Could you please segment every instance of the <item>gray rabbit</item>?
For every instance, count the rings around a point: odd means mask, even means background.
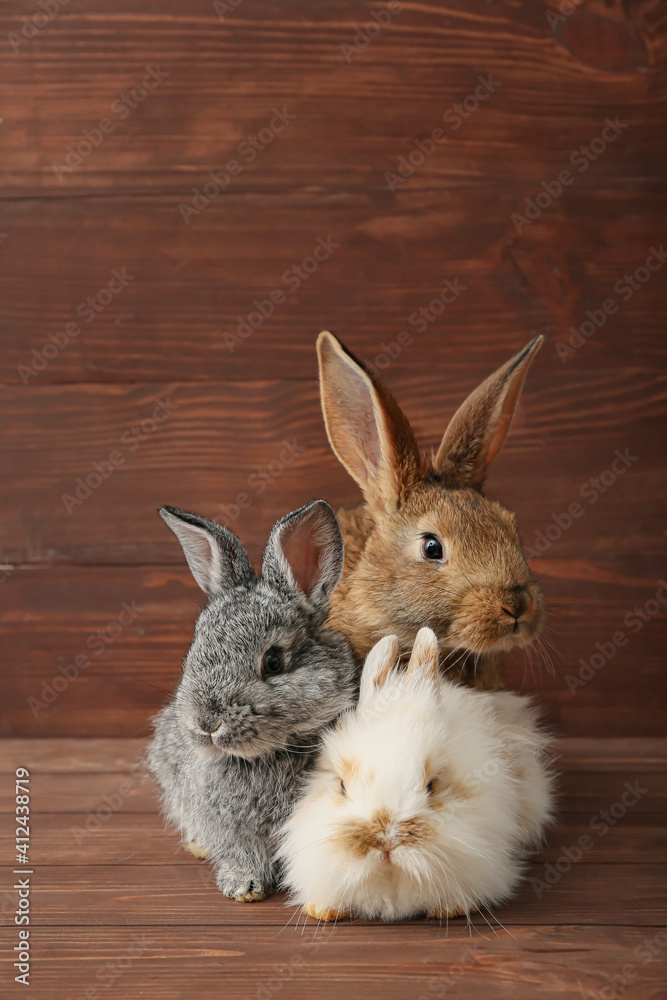
[[[211,599],[196,623],[194,639],[185,660],[182,678],[173,699],[155,718],[155,735],[148,752],[148,765],[161,787],[164,813],[177,826],[189,851],[212,862],[220,891],[241,902],[262,899],[270,892],[277,878],[273,860],[276,833],[287,818],[299,788],[298,776],[314,759],[319,732],[354,702],[359,672],[346,639],[325,627],[331,594],[338,582],[343,568],[343,540],[334,511],[324,500],[314,500],[278,521],[271,532],[264,553],[261,576],[257,576],[240,541],[230,530],[206,519],[166,506],[159,512],[178,537],[196,581]]]

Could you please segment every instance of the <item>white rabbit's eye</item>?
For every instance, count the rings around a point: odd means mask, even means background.
[[[426,787],[426,791],[429,796],[433,794],[434,790],[434,786],[435,784],[433,780],[430,780]]]
[[[343,780],[341,780],[340,783],[340,789],[341,793],[345,796],[347,795],[347,792],[345,784]]]
[[[431,561],[446,562],[445,558],[443,545],[439,538],[432,534],[427,534],[422,537],[421,544],[421,553],[424,559]]]
[[[279,675],[284,671],[284,655],[282,650],[276,646],[272,646],[264,654],[262,661],[262,676],[267,677]]]

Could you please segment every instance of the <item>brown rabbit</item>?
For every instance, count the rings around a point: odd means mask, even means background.
[[[481,690],[502,687],[499,653],[514,646],[528,646],[539,633],[544,620],[544,603],[523,556],[514,514],[481,494],[487,470],[503,444],[527,371],[543,340],[540,335],[474,390],[454,414],[434,457],[421,457],[411,426],[388,389],[366,371],[361,363],[327,330],[317,340],[322,406],[329,440],[336,455],[361,488],[366,502],[338,512],[345,543],[345,563],[342,579],[333,596],[329,625],[344,634],[362,660],[384,634],[398,634],[402,653],[408,653],[420,628],[427,625],[437,634],[444,671]]]

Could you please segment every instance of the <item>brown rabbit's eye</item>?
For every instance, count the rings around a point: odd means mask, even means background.
[[[266,651],[262,660],[262,677],[275,676],[281,674],[284,669],[284,656],[283,652],[279,647],[273,646]]]
[[[434,781],[432,780],[427,784],[426,789],[426,791],[429,796],[433,794],[434,790]]]
[[[444,552],[442,543],[435,535],[427,534],[422,537],[421,544],[421,551],[423,558],[432,561],[444,561]]]

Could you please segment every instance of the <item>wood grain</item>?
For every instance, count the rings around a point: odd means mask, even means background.
[[[633,181],[630,185],[582,190],[572,187],[532,225],[518,233],[509,216],[517,206],[504,190],[490,186],[398,192],[306,192],[225,194],[186,227],[178,214],[179,196],[16,199],[2,205],[3,267],[0,283],[7,326],[0,378],[21,387],[63,382],[194,381],[316,377],[315,337],[322,328],[335,330],[361,358],[384,367],[387,343],[395,354],[398,334],[406,330],[414,339],[387,371],[389,378],[411,381],[433,372],[450,392],[461,378],[472,387],[540,331],[548,340],[537,363],[546,392],[568,394],[568,404],[578,408],[578,376],[607,368],[664,370],[666,308],[664,270],[631,289],[624,280],[664,243],[667,190]],[[555,350],[611,298],[618,309],[564,362]],[[248,338],[226,341],[276,288],[285,297]],[[108,284],[113,269],[123,269],[134,279],[95,315],[84,302]],[[323,238],[337,245],[304,281],[293,273]],[[73,321],[81,331],[46,364],[35,357]],[[414,314],[440,296],[446,278],[465,288],[454,302],[434,305],[427,323]],[[34,310],[36,280],[39,284],[39,312]]]
[[[165,864],[158,866],[114,865],[87,865],[78,869],[75,876],[70,866],[40,865],[38,898],[32,910],[31,924],[35,926],[108,925],[122,926],[129,922],[136,926],[154,923],[188,925],[247,926],[257,922],[277,927],[283,927],[293,912],[285,909],[285,897],[279,893],[252,907],[241,906],[221,895],[207,866],[201,864],[194,873],[189,865]],[[648,863],[617,864],[613,867],[613,884],[608,883],[609,866],[592,864],[576,866],[538,897],[529,879],[544,880],[544,865],[529,864],[526,869],[527,880],[513,900],[497,909],[498,918],[504,925],[541,924],[547,907],[552,923],[564,923],[657,926],[663,921],[665,900],[664,880],[667,869],[664,865]],[[641,911],[637,906],[637,897],[642,899]],[[11,874],[7,867],[2,878]]]
[[[330,189],[381,186],[383,171],[396,168],[398,158],[442,122],[443,112],[475,90],[479,75],[492,75],[501,85],[460,127],[448,129],[448,143],[427,159],[414,180],[421,187],[489,183],[490,178],[520,187],[539,182],[567,163],[570,152],[599,134],[606,116],[623,114],[636,130],[633,139],[622,137],[581,176],[582,185],[594,189],[602,179],[661,177],[658,155],[664,148],[659,128],[665,100],[664,83],[658,72],[664,58],[664,31],[652,3],[633,3],[619,25],[626,42],[624,66],[608,68],[619,39],[600,29],[611,22],[607,5],[593,0],[589,8],[589,38],[572,30],[555,33],[546,21],[544,4],[526,2],[490,11],[482,1],[407,6],[376,39],[346,60],[340,43],[354,44],[355,31],[369,20],[373,5],[338,0],[317,11],[297,3],[276,6],[267,0],[219,19],[207,0],[195,0],[185,9],[175,1],[146,3],[139,18],[130,0],[115,4],[112,16],[100,1],[84,4],[75,0],[38,38],[5,61],[5,82],[15,107],[8,130],[5,164],[12,191],[41,195],[113,190],[186,190],[234,157],[243,138],[267,125],[275,105],[288,107],[297,118],[233,180],[235,190],[315,185]],[[50,164],[63,158],[66,145],[110,114],[117,129],[71,174],[60,183]],[[112,113],[111,102],[143,79],[147,64],[159,63],[167,77],[124,121]],[[20,27],[20,5],[3,9],[2,36]],[[40,129],[26,129],[35,100],[40,107]],[[73,46],[82,56],[74,62],[69,58]]]
[[[512,927],[511,934],[474,928],[471,939],[467,928],[453,921],[447,929],[425,924],[410,927],[342,925],[315,933],[311,925],[305,932],[289,927],[278,935],[275,927],[247,926],[241,930],[219,926],[177,927],[157,925],[115,927],[36,927],[31,934],[40,957],[40,1000],[61,1000],[65,996],[78,997],[73,985],[82,990],[97,987],[104,996],[123,998],[132,995],[173,1000],[204,1000],[219,992],[234,1000],[258,996],[263,988],[298,1000],[381,997],[400,1000],[407,996],[437,998],[445,988],[464,1000],[479,1000],[479,996],[506,996],[518,1000],[534,1000],[536,992],[548,999],[581,997],[581,989],[593,995],[609,984],[603,973],[613,974],[628,966],[637,966],[632,983],[632,1000],[661,1000],[664,970],[659,954],[647,963],[638,962],[637,949],[643,954],[659,932],[655,928],[560,926]],[[0,930],[1,961],[8,964],[11,940],[6,930]],[[121,968],[133,954],[137,957],[121,976]]]
[[[6,506],[0,536],[5,562],[180,563],[178,546],[155,513],[166,502],[225,521],[247,541],[253,559],[258,557],[275,519],[317,494],[336,504],[357,501],[360,492],[327,446],[315,384],[273,381],[196,386],[187,384],[50,386],[32,390],[5,388],[3,397],[9,419],[3,430]],[[664,527],[666,482],[663,456],[667,407],[666,375],[606,371],[579,376],[570,408],[564,413],[562,385],[531,384],[507,446],[493,467],[487,492],[516,510],[528,546],[575,502],[585,511],[548,549],[548,555],[664,555],[667,549]],[[395,388],[424,449],[437,446],[451,413],[476,382],[452,390],[453,402],[443,401],[440,376],[423,374]],[[607,486],[590,486],[617,461],[616,451],[627,455],[627,468]]]

